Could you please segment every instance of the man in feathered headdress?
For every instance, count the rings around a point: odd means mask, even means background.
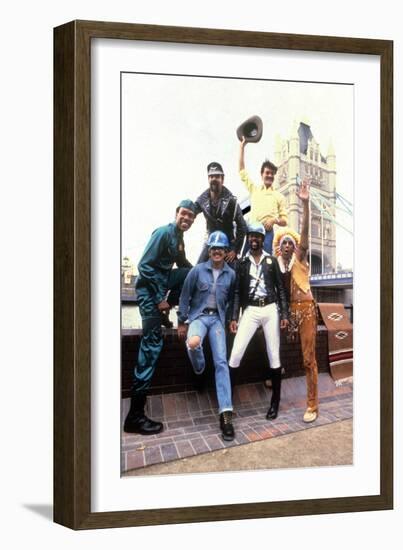
[[[289,329],[294,336],[299,333],[307,384],[307,407],[303,419],[306,423],[315,421],[318,415],[318,372],[316,358],[316,334],[317,324],[316,305],[309,285],[309,265],[307,259],[308,246],[309,210],[309,183],[304,179],[297,194],[303,203],[303,212],[301,236],[290,228],[281,229],[275,233],[273,244],[274,251],[278,258],[280,269],[283,275],[284,285],[288,291],[290,307]]]

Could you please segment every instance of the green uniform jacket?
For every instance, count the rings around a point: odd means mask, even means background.
[[[136,284],[136,288],[142,288],[147,287],[154,302],[157,304],[164,300],[167,292],[169,275],[175,262],[178,267],[187,267],[191,269],[192,265],[186,258],[183,237],[183,232],[179,230],[175,222],[170,224],[157,228],[152,234],[138,265],[139,276]]]

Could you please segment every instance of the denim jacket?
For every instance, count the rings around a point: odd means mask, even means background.
[[[211,260],[198,264],[190,270],[185,280],[179,300],[178,319],[179,323],[191,322],[200,316],[203,310],[207,307],[207,303],[209,292],[213,284],[213,272]],[[235,272],[225,263],[217,279],[216,286],[216,298],[218,313],[221,321],[224,327],[231,313],[234,293],[235,279]]]

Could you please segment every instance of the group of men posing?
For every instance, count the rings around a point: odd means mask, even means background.
[[[163,344],[162,325],[169,326],[169,309],[178,304],[178,338],[185,341],[189,358],[196,375],[201,375],[205,368],[203,341],[208,334],[215,370],[215,381],[222,436],[225,441],[235,438],[230,368],[238,368],[249,343],[258,328],[262,327],[270,365],[269,374],[272,381],[272,395],[266,418],[273,421],[278,415],[281,391],[280,330],[288,330],[294,335],[299,334],[307,383],[307,407],[303,418],[305,422],[313,422],[318,416],[317,366],[315,351],[316,329],[316,309],[309,283],[309,266],[307,260],[309,216],[309,185],[304,180],[296,192],[303,204],[301,235],[287,227],[287,213],[284,196],[272,187],[277,168],[267,159],[261,166],[262,183],[258,186],[249,178],[244,162],[245,138],[240,145],[239,167],[241,179],[249,192],[251,208],[249,226],[245,221],[236,198],[224,185],[224,173],[220,164],[214,161],[207,166],[209,188],[194,202],[187,199],[180,202],[176,210],[175,222],[158,228],[153,232],[139,263],[136,288],[143,332],[134,373],[130,409],[124,423],[124,432],[152,435],[163,431],[163,424],[146,417],[145,410],[147,395]],[[186,258],[182,233],[189,230],[199,212],[203,214],[206,220],[208,238],[201,253],[197,265],[193,267]],[[235,336],[229,359],[227,352],[227,331]]]

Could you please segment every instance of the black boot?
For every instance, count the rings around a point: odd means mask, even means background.
[[[173,327],[173,323],[169,318],[169,311],[162,311],[160,312],[161,326],[163,326],[166,328],[171,328]]]
[[[281,388],[281,367],[276,369],[270,369],[271,373],[272,387],[272,393],[271,404],[269,409],[266,415],[266,419],[270,420],[274,420],[278,415],[279,406],[280,402]]]
[[[148,418],[144,413],[144,409],[146,402],[146,395],[134,393],[132,396],[130,409],[124,423],[124,431],[128,433],[138,433],[144,435],[152,435],[160,433],[163,429],[163,424],[160,422],[156,422]]]
[[[235,438],[235,434],[232,422],[232,411],[225,411],[220,414],[220,428],[222,432],[222,438],[226,441],[231,441]]]
[[[237,369],[229,367],[230,378],[231,390],[231,397],[232,403],[234,400],[234,388],[236,384],[236,374],[235,372]]]

